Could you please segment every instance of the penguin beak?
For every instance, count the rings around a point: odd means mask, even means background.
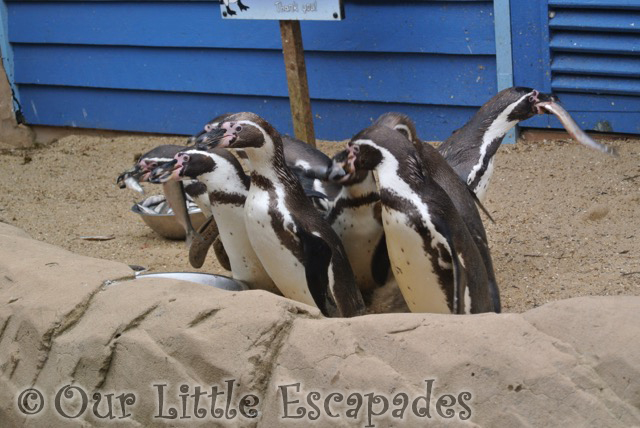
[[[206,150],[217,147],[220,145],[222,139],[225,135],[226,131],[220,128],[215,128],[208,132],[204,131],[191,137],[189,140],[194,142],[198,150]]]
[[[328,170],[328,180],[340,183],[344,183],[350,180],[355,172],[355,168],[353,164],[350,160],[351,155],[349,149],[346,149],[333,156],[332,163]]]
[[[144,195],[144,190],[139,183],[140,169],[136,166],[118,176],[117,180],[117,184],[120,189],[128,188],[138,192]]]
[[[330,181],[334,181],[338,182],[346,176],[347,176],[347,173],[342,166],[338,163],[333,162],[331,166],[328,171],[327,179]]]
[[[551,114],[555,115],[572,138],[581,144],[613,156],[618,156],[615,148],[604,145],[597,142],[587,135],[577,124],[566,110],[560,105],[556,96],[544,94],[538,94],[538,98],[534,106],[538,110],[538,114]]]
[[[177,171],[182,169],[182,165],[177,165],[178,161],[176,158],[170,161],[157,167],[150,173],[149,177],[149,181],[153,183],[159,184],[164,183],[173,179],[174,180],[178,179],[180,175]]]

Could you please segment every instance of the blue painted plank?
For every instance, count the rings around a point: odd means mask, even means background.
[[[577,8],[591,8],[614,9],[637,9],[639,6],[637,0],[548,0],[549,6],[556,8],[562,7]]]
[[[587,131],[610,132],[634,134],[640,134],[640,112],[628,112],[612,114],[606,112],[588,111],[570,111],[571,115],[576,122],[582,129]],[[548,115],[538,116],[521,123],[520,127],[527,128],[534,128],[563,129],[562,125],[554,116]]]
[[[263,116],[284,133],[292,133],[289,101],[285,98],[275,98],[158,92],[109,90],[99,89],[21,85],[25,117],[32,124],[164,133],[189,135],[199,131],[204,123],[221,112],[252,111]],[[368,103],[326,100],[313,102],[312,107],[314,113],[316,134],[321,139],[340,140],[349,138],[368,125],[384,112],[397,111],[406,113],[415,119],[421,138],[441,141],[466,122],[475,112],[477,108],[461,107],[423,106],[408,104],[384,103]]]
[[[247,95],[287,96],[288,92],[281,51],[253,50],[197,49],[120,47],[103,46],[31,45],[14,44],[16,60],[16,79],[17,83],[189,92]],[[480,106],[496,91],[495,60],[490,56],[454,56],[448,55],[310,52],[306,56],[310,93],[313,99],[345,99],[349,100]]]
[[[560,53],[554,56],[551,67],[554,73],[567,73],[585,75],[601,75],[631,77],[640,77],[640,56],[622,56],[604,55],[582,54]]]
[[[589,31],[600,31],[627,32],[636,33],[640,32],[640,11],[614,11],[592,10],[565,10],[561,9],[555,12],[555,16],[550,20],[549,25],[552,30],[564,29],[566,30]]]
[[[588,110],[602,112],[609,112],[614,115],[617,112],[640,112],[640,102],[637,97],[632,96],[614,95],[608,95],[604,96],[592,94],[572,93],[560,93],[559,96],[561,102],[568,111],[583,111]]]
[[[640,35],[630,34],[611,34],[605,35],[601,34],[570,32],[555,32],[550,42],[550,46],[553,50],[569,52],[603,53],[630,54],[640,54]]]
[[[569,92],[582,92],[599,94],[640,95],[640,79],[586,76],[554,75],[552,83],[554,90]]]
[[[548,9],[545,1],[511,1],[512,32],[514,67],[514,85],[532,87],[544,92],[551,92],[550,52],[548,46],[549,38],[548,25]]]
[[[219,18],[219,5],[214,2],[8,2],[10,21],[10,37],[12,43],[37,43],[236,48],[259,49],[281,49],[281,44],[277,21],[226,21]],[[477,2],[416,2],[346,3],[347,20],[339,22],[302,22],[303,46],[309,51],[429,52],[434,53],[495,55],[492,5],[491,1]]]

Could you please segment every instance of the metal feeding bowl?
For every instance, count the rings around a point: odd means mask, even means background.
[[[178,223],[172,210],[163,195],[151,196],[139,203],[134,204],[131,210],[140,216],[147,226],[163,237],[174,240],[183,240],[187,237],[184,228]],[[194,229],[198,230],[205,221],[205,216],[195,203],[189,200],[187,204],[190,220]]]
[[[248,287],[243,283],[225,276],[212,274],[191,272],[166,272],[162,273],[146,273],[136,274],[136,279],[147,278],[161,278],[182,280],[210,286],[229,291],[241,291],[248,290]]]

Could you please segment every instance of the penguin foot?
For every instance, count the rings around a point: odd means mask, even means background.
[[[250,9],[248,8],[250,7],[246,6],[239,1],[238,0],[238,5],[240,10],[243,11]]]
[[[234,15],[238,14],[237,13],[229,8],[229,6],[226,6],[227,14],[231,16]]]

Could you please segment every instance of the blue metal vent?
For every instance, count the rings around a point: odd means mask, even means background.
[[[640,95],[640,0],[549,0],[549,29],[551,56],[551,85],[554,91],[593,94],[631,95]]]

